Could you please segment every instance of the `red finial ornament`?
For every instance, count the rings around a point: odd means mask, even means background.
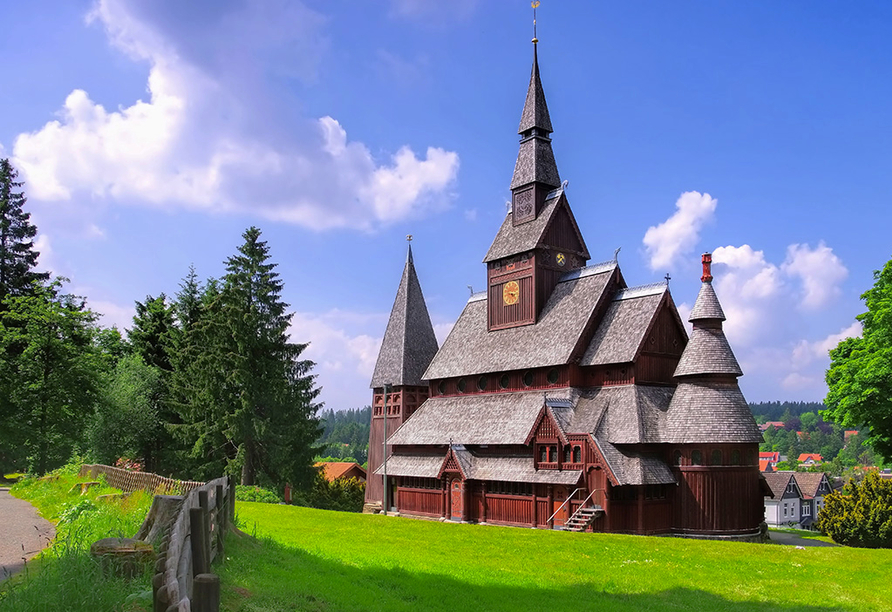
[[[711,273],[712,253],[703,253],[702,258],[703,274],[701,277],[701,282],[710,282],[714,279]]]

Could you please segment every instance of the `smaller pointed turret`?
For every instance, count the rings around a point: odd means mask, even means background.
[[[438,346],[415,268],[411,247],[409,244],[405,266],[378,357],[371,383],[372,389],[387,386],[418,386],[423,384],[421,377],[438,350]]]
[[[667,442],[684,443],[759,443],[762,438],[748,405],[738,386],[737,378],[743,374],[721,327],[725,316],[712,286],[711,255],[707,253],[702,258],[704,272],[700,292],[689,319],[693,326],[692,334],[680,359],[674,375],[679,382],[669,406],[666,425]]]

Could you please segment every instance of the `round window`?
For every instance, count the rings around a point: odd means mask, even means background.
[[[510,383],[510,377],[508,374],[504,374],[500,377],[499,384],[501,389],[506,389],[509,387]]]
[[[487,376],[483,375],[478,378],[477,385],[477,389],[480,391],[485,391],[487,387],[488,381],[488,380]]]
[[[446,382],[445,380],[441,380],[438,384],[437,389],[439,394],[442,395],[446,393]]]
[[[559,379],[559,372],[557,368],[552,368],[547,375],[547,379],[550,384],[556,384]]]
[[[466,381],[464,378],[460,378],[457,384],[457,389],[459,393],[464,393],[466,389]]]
[[[534,375],[532,371],[528,371],[523,374],[522,380],[525,387],[529,387],[533,385],[534,379]]]

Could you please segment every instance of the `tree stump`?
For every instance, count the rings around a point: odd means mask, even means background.
[[[92,544],[90,551],[92,556],[98,560],[103,572],[127,578],[132,578],[141,574],[148,568],[153,567],[155,560],[155,552],[152,544],[133,538],[104,538]]]

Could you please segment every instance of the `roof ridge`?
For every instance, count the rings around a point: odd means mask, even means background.
[[[610,271],[618,267],[618,263],[614,260],[607,261],[594,264],[590,264],[584,267],[570,271],[558,279],[557,283],[565,282]]]
[[[619,289],[614,297],[614,301],[629,299],[654,295],[658,295],[668,290],[668,285],[664,282],[657,282],[647,284]]]

